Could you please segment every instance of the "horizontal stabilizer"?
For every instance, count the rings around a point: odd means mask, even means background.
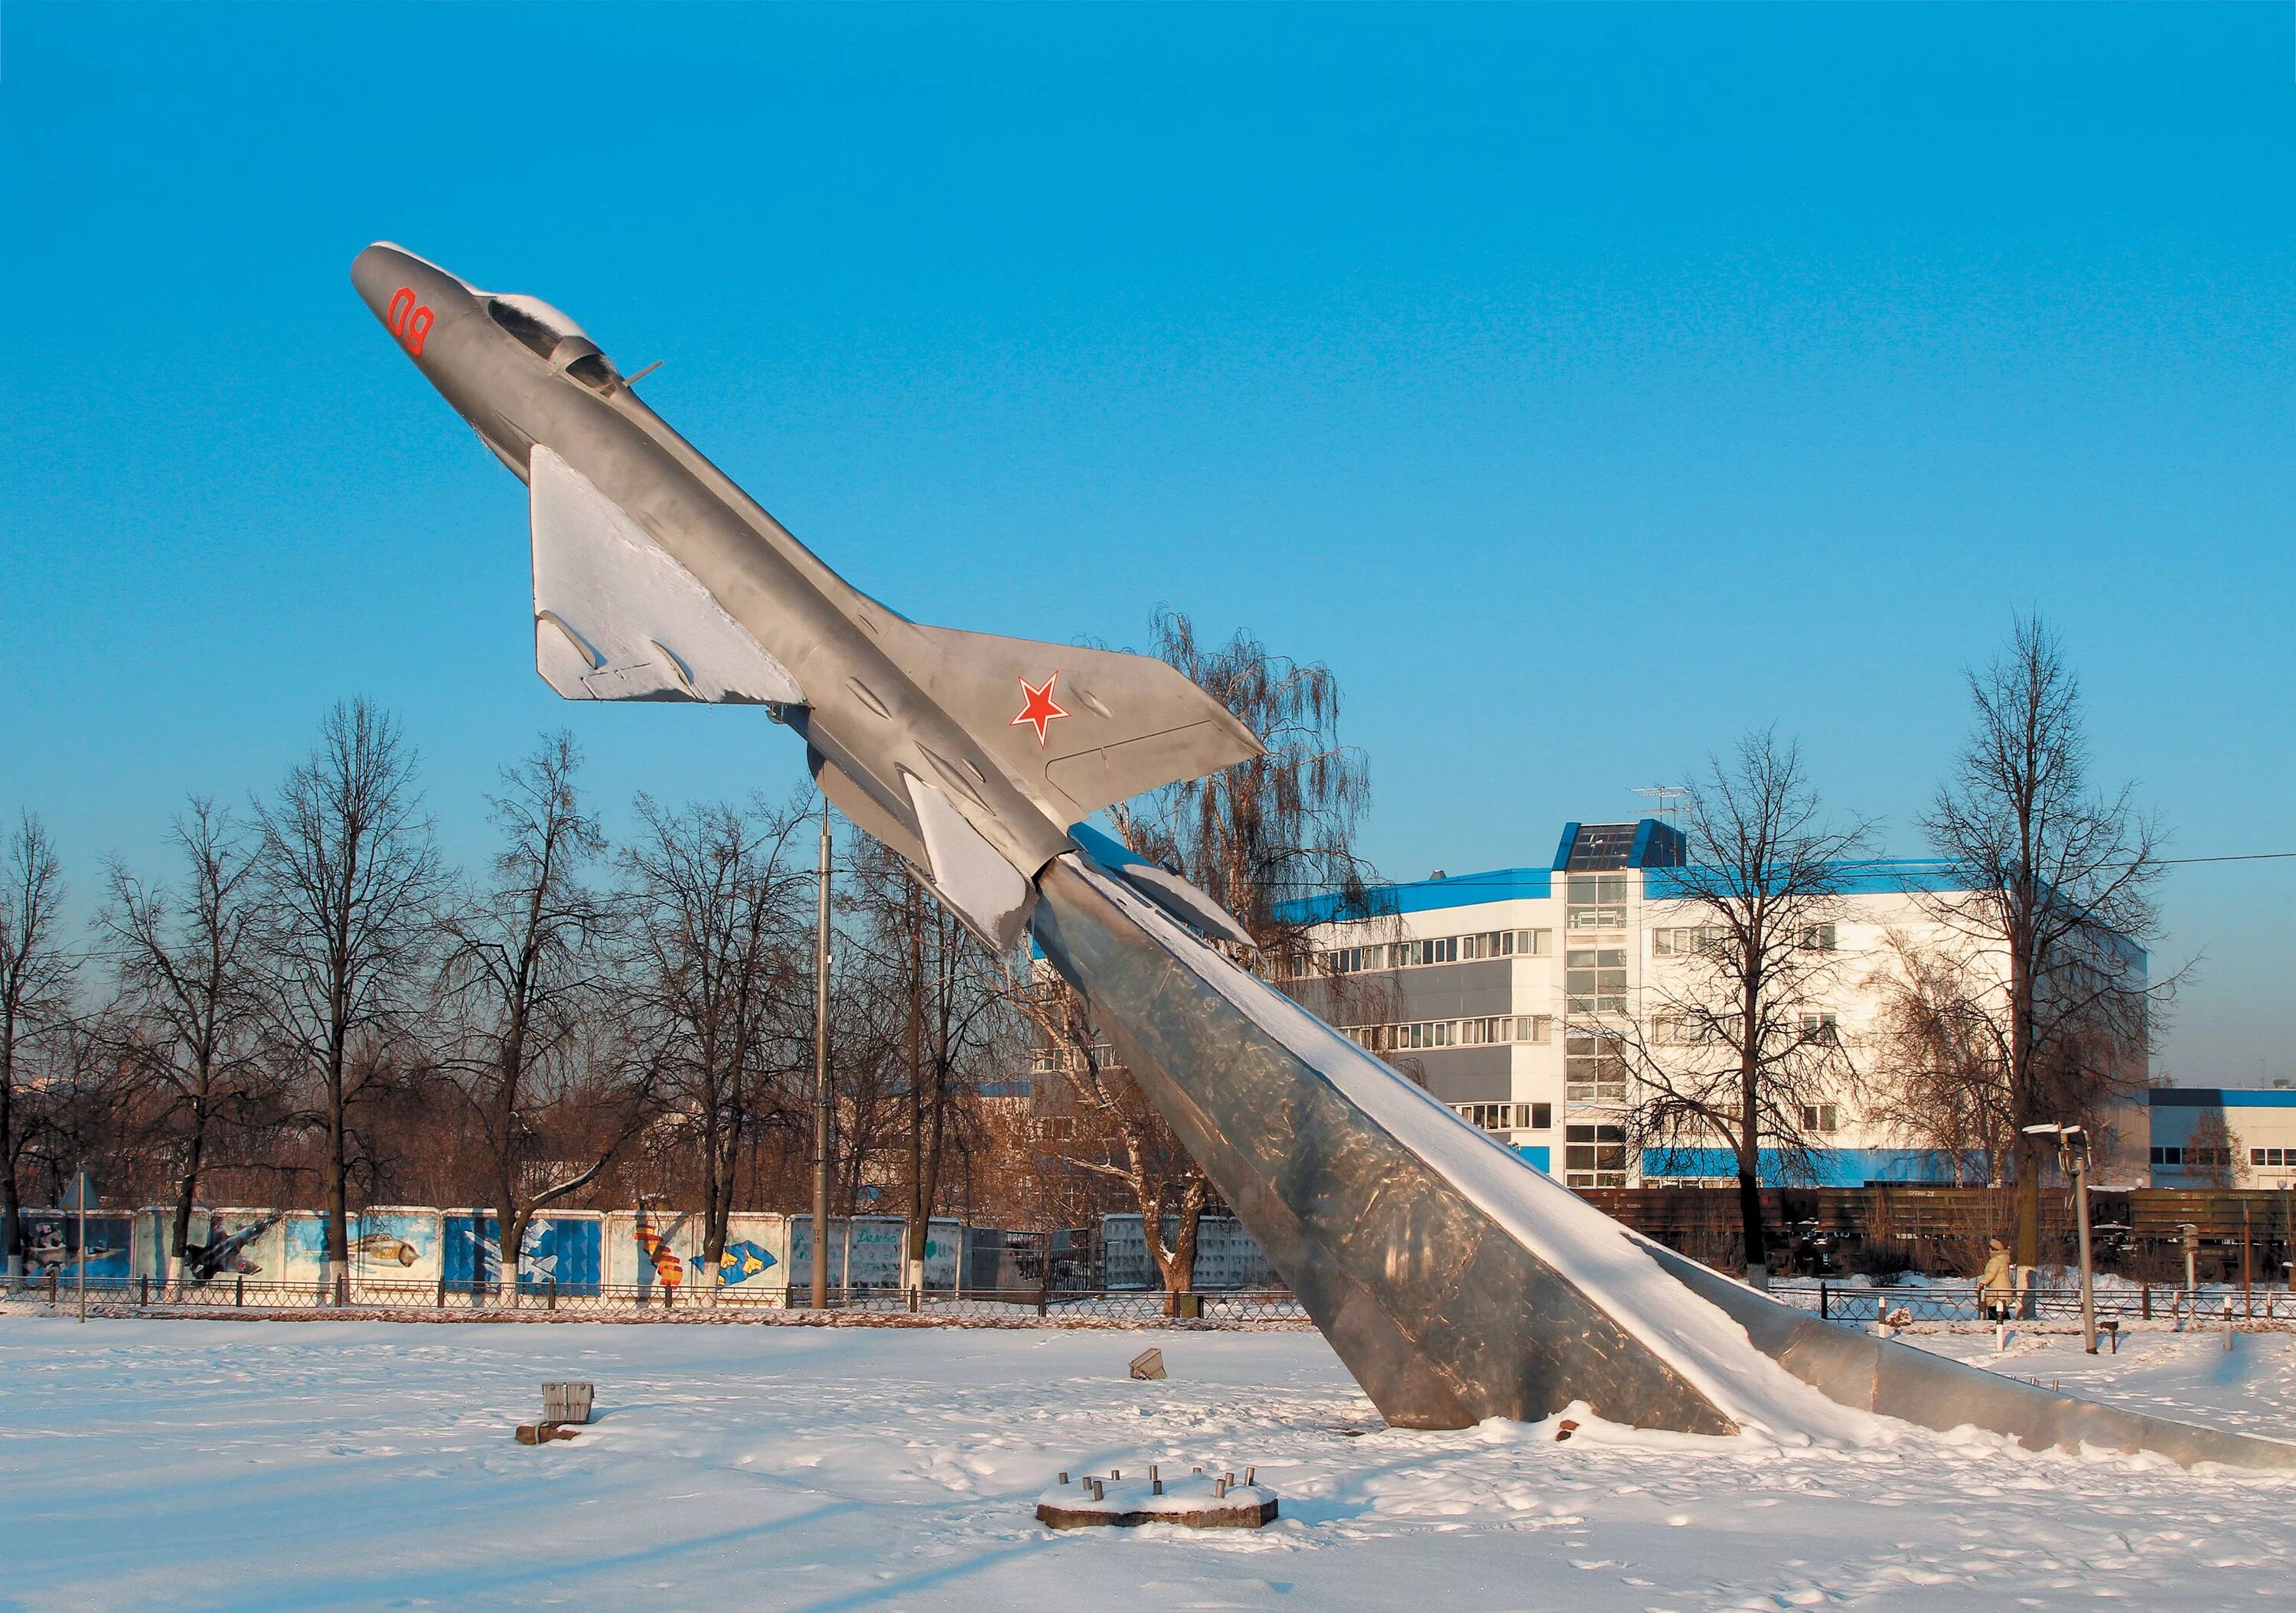
[[[1097,866],[1120,878],[1168,915],[1208,938],[1246,946],[1256,945],[1238,920],[1197,886],[1179,876],[1135,854],[1119,842],[1086,824],[1078,822],[1069,829],[1072,839]]]
[[[910,645],[886,644],[911,677],[1060,821],[1072,821],[1149,789],[1208,774],[1264,753],[1259,741],[1221,704],[1171,666],[1152,657],[904,623]]]
[[[570,699],[685,701],[711,703],[800,704],[804,695],[793,677],[721,607],[704,587],[590,481],[547,447],[533,449],[529,477],[537,671],[557,693]]]

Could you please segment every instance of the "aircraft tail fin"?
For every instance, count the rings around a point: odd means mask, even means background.
[[[1226,709],[1170,665],[1153,657],[904,623],[904,636],[913,635],[904,669],[1061,822],[1071,822],[1152,788],[1202,776],[1264,753],[1260,741]]]

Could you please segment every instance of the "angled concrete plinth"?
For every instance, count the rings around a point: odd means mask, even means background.
[[[1041,873],[1033,929],[1046,959],[1085,994],[1128,1068],[1210,1176],[1389,1423],[1410,1428],[1461,1428],[1491,1416],[1537,1421],[1579,1400],[1609,1421],[1714,1436],[1737,1432],[1735,1420],[1644,1337],[1496,1219],[1417,1148],[1345,1093],[1332,1069],[1364,1081],[1361,1049],[1126,895],[1079,859],[1061,858]],[[1608,1223],[1659,1267],[1743,1329],[1742,1344],[1838,1403],[1945,1431],[1970,1426],[2011,1435],[2030,1447],[2159,1453],[2180,1462],[2296,1468],[2296,1444],[2174,1422],[2046,1391],[1813,1318]],[[1522,1189],[1524,1215],[1600,1214],[1543,1182],[1541,1198]],[[1709,1362],[1726,1374],[1744,1362]]]
[[[1084,992],[1123,1059],[1388,1420],[1401,1427],[1456,1428],[1493,1416],[1535,1421],[1582,1399],[1600,1416],[1628,1425],[1728,1434],[1737,1426],[1682,1376],[1341,1093],[1331,1080],[1209,985],[1065,860],[1041,875],[1035,934],[1048,960]]]

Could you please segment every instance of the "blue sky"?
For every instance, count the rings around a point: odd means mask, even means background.
[[[604,800],[784,792],[802,773],[794,743],[752,712],[567,706],[532,672],[522,494],[372,323],[346,278],[359,247],[390,237],[489,287],[535,292],[574,313],[627,370],[660,358],[649,400],[856,584],[927,621],[1136,646],[1160,602],[1336,669],[1374,777],[1371,852],[1396,875],[1543,861],[1562,820],[1633,816],[1632,786],[1681,778],[1751,724],[1799,736],[1832,799],[1886,820],[1886,851],[1921,852],[1915,819],[1965,725],[1962,669],[1989,655],[2020,609],[2051,618],[2086,682],[2101,778],[2136,780],[2189,856],[2295,850],[2287,704],[2296,202],[2296,53],[2287,7],[1684,9],[83,7],[15,3],[0,14],[0,625],[19,652],[0,709],[0,811],[43,813],[86,892],[107,852],[147,863],[184,793],[267,790],[339,695],[369,693],[406,721],[449,849],[474,860],[493,769],[560,723],[582,736]],[[2169,960],[2206,954],[2161,1064],[2189,1083],[2296,1073],[2284,1027],[2296,861],[2184,868],[2168,885]]]

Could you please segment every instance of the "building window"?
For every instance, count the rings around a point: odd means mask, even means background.
[[[1690,956],[1722,951],[1729,934],[1721,926],[1655,928],[1652,933],[1653,955],[1658,956]]]
[[[1567,880],[1566,926],[1572,930],[1620,930],[1626,926],[1627,876],[1621,875],[1570,876]]]
[[[2231,1163],[2230,1150],[2225,1148],[2184,1146],[2153,1147],[2150,1151],[2152,1164],[2177,1168],[2209,1169],[2227,1167]]]
[[[1370,1050],[1380,1051],[1462,1046],[1502,1045],[1515,1041],[1547,1044],[1552,1039],[1552,1017],[1546,1016],[1503,1016],[1472,1019],[1340,1027],[1344,1034]]]
[[[1481,932],[1457,938],[1457,957],[1463,960],[1490,959],[1518,956],[1544,956],[1549,951],[1548,931],[1526,929]]]
[[[1334,948],[1316,954],[1327,972],[1337,975],[1391,968],[1414,967],[1470,960],[1551,955],[1551,932],[1543,928],[1477,933],[1462,936],[1432,937],[1400,942]],[[1295,967],[1296,974],[1306,975],[1310,970],[1303,963]]]
[[[1627,978],[1625,948],[1574,948],[1566,953],[1566,991],[1570,1010],[1575,1013],[1626,1013]]]
[[[1508,1102],[1484,1102],[1452,1105],[1456,1113],[1479,1129],[1491,1132],[1551,1129],[1550,1106]]]
[[[1800,950],[1830,953],[1837,951],[1837,927],[1833,922],[1805,927],[1800,937]]]
[[[1566,1038],[1566,1100],[1574,1103],[1621,1103],[1627,1099],[1627,1066],[1622,1039],[1616,1035],[1570,1035]]]
[[[1828,1045],[1839,1044],[1838,1016],[1833,1011],[1802,1013],[1800,1016],[1801,1033],[1805,1041]]]
[[[1626,1156],[1622,1129],[1615,1124],[1573,1124],[1566,1127],[1566,1185],[1572,1188],[1606,1188],[1625,1186]]]
[[[1833,1103],[1802,1104],[1800,1109],[1802,1129],[1807,1132],[1833,1133],[1838,1130],[1838,1106]]]

